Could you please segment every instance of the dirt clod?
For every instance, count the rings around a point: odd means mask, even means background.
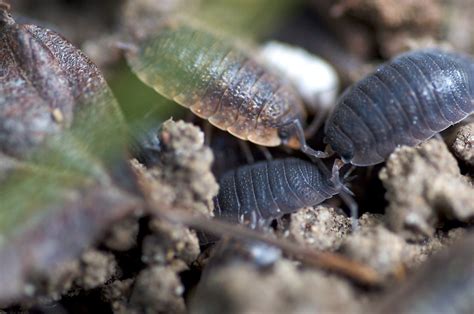
[[[404,254],[406,254],[405,242],[402,238],[391,232],[381,225],[373,227],[364,228],[347,238],[341,246],[342,253],[357,261],[361,262],[374,268],[381,276],[397,276],[400,269],[403,265]]]
[[[388,285],[392,285],[394,279],[398,281],[404,280],[409,272],[416,272],[417,267],[424,263],[435,253],[447,247],[464,236],[465,232],[463,228],[452,229],[447,232],[441,231],[437,231],[434,236],[422,242],[410,242],[405,240],[401,234],[397,234],[386,228],[384,216],[365,213],[359,220],[359,230],[347,236],[344,240],[338,251],[350,258],[360,262],[373,268],[385,279],[384,283]]]
[[[433,235],[435,226],[439,221],[439,216],[460,221],[468,221],[474,217],[474,189],[461,175],[456,161],[443,142],[437,139],[432,139],[417,147],[403,147],[397,150],[390,156],[385,168],[380,172],[379,176],[387,190],[386,198],[389,202],[386,212],[389,225],[395,232],[400,233],[407,239],[419,240]]]
[[[114,313],[126,313],[127,309],[127,303],[130,296],[134,281],[133,279],[126,279],[124,280],[117,280],[105,286],[102,290],[102,297],[104,301],[110,303],[112,309]]]
[[[141,184],[148,197],[156,204],[161,204],[166,208],[175,208],[193,210],[208,215],[213,211],[212,198],[217,194],[218,185],[211,171],[211,165],[213,161],[212,151],[204,145],[204,135],[199,128],[183,121],[176,121],[169,120],[163,123],[159,137],[161,146],[160,157],[161,164],[148,169],[136,161],[131,162],[138,175]]]
[[[76,284],[86,289],[92,289],[102,285],[112,277],[117,271],[117,264],[112,254],[101,252],[97,250],[91,249],[86,252],[82,255],[81,262],[81,271],[82,275],[76,280]]]
[[[460,127],[456,135],[456,137],[452,145],[452,149],[457,158],[461,160],[471,167],[474,167],[474,123],[470,123]]]
[[[194,231],[184,227],[180,227],[158,219],[155,219],[150,222],[150,228],[154,234],[148,236],[144,239],[142,259],[145,263],[152,264],[168,264],[175,265],[180,271],[183,266],[179,261],[184,262],[184,265],[189,265],[196,259],[200,252],[198,239]]]
[[[38,277],[34,275],[24,289],[26,294],[30,297],[35,297],[39,300],[46,301],[60,299],[62,295],[68,292],[75,287],[75,280],[81,275],[80,264],[78,260],[73,260],[60,266],[46,281],[43,275]]]
[[[342,0],[334,9],[335,13],[346,11],[357,16],[364,17],[376,24],[388,28],[400,28],[412,25],[418,27],[432,27],[438,24],[441,16],[440,8],[435,0],[359,0]]]
[[[442,10],[440,4],[437,0],[348,0],[343,0],[333,6],[333,14],[338,15],[343,14],[361,19],[374,27],[378,45],[383,56],[387,57],[392,57],[406,49],[409,42],[429,41],[437,37],[440,30],[442,18]]]
[[[294,238],[298,243],[305,244],[320,250],[336,250],[351,230],[351,218],[336,213],[336,209],[322,205],[320,206],[304,208],[291,215],[291,221],[288,229],[289,233],[288,236]]]
[[[116,224],[110,229],[105,237],[104,243],[109,249],[117,251],[126,251],[137,245],[136,244],[139,227],[137,217],[127,217]]]
[[[353,313],[359,313],[360,307],[355,295],[353,288],[341,279],[317,271],[305,270],[301,271],[292,263],[286,260],[282,260],[275,264],[273,269],[267,272],[257,271],[253,265],[245,264],[235,264],[230,267],[224,267],[217,270],[200,285],[191,304],[191,313],[267,313],[277,311],[281,313],[307,313],[311,312],[324,313],[347,313],[348,309]]]
[[[441,2],[443,6],[443,27],[447,41],[449,41],[457,50],[466,52],[472,54],[474,51],[474,30],[472,26],[472,17],[474,13],[474,7],[471,0],[444,0],[439,2]]]
[[[474,233],[465,234],[464,238],[443,251],[438,253],[423,265],[409,278],[402,284],[388,293],[383,297],[377,300],[375,306],[371,306],[370,313],[463,313],[471,313],[474,306],[474,274],[473,270],[474,250],[472,250],[474,243]]]
[[[438,231],[433,237],[421,243],[405,243],[409,252],[408,258],[404,261],[406,266],[409,268],[414,268],[422,264],[428,260],[435,253],[450,246],[452,244],[463,237],[465,234],[466,230],[462,228],[457,228],[451,230],[447,232]]]
[[[184,288],[175,272],[169,268],[160,266],[154,266],[144,270],[139,274],[133,287],[128,310],[129,313],[185,313],[185,306],[183,296]]]

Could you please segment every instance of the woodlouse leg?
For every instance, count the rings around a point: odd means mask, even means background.
[[[300,150],[304,153],[311,157],[318,158],[326,158],[330,156],[329,154],[323,151],[318,151],[313,149],[307,145],[303,128],[300,121],[296,119],[293,123],[293,130],[299,141],[301,146]]]
[[[210,146],[212,139],[213,128],[214,128],[210,123],[206,121],[204,127],[204,144],[208,146]]]
[[[346,205],[350,209],[352,226],[353,231],[356,231],[358,228],[358,206],[354,198],[353,197],[354,194],[345,186],[343,186],[339,194],[339,196],[341,199]]]
[[[365,174],[365,179],[367,180],[371,178],[373,173],[374,168],[373,164],[372,166],[368,166],[366,171]]]
[[[356,168],[355,166],[351,165],[351,166],[347,172],[345,173],[343,177],[343,181],[344,183],[352,181],[356,176],[357,175],[351,176],[351,175]]]
[[[194,123],[194,122],[199,120],[195,114],[191,111],[187,111],[185,114],[184,120],[188,122]]]
[[[255,161],[254,157],[251,151],[250,146],[248,142],[242,140],[238,140],[239,145],[245,157],[248,164],[253,164]]]
[[[256,147],[258,147],[258,148],[264,156],[267,161],[269,161],[273,160],[273,157],[271,153],[267,147],[261,146],[260,145]]]

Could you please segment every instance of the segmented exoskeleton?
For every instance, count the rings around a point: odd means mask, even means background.
[[[192,110],[195,114],[207,120],[214,125],[229,132],[239,138],[265,146],[277,146],[281,144],[300,149],[304,152],[317,157],[325,156],[325,153],[312,150],[306,144],[302,127],[306,114],[300,97],[288,83],[245,53],[234,44],[200,28],[181,22],[167,22],[154,35],[138,40],[137,49],[128,53],[128,60],[135,73],[147,84],[151,86],[161,94]]]
[[[360,166],[372,165],[384,161],[397,146],[404,145],[413,146],[428,139],[437,133],[462,120],[474,112],[474,64],[472,59],[468,56],[431,49],[407,52],[381,66],[373,73],[355,84],[343,94],[325,126],[325,142],[347,162]]]
[[[338,169],[334,167],[332,173],[323,165],[319,163],[312,163],[294,158],[259,162],[251,165],[247,165],[225,173],[220,180],[220,190],[218,195],[214,198],[215,216],[219,219],[246,224],[253,228],[265,226],[275,219],[304,207],[316,205],[342,192],[351,192],[340,182]]]

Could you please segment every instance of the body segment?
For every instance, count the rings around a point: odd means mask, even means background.
[[[464,56],[432,49],[405,53],[378,68],[375,72],[358,82],[342,95],[333,113],[328,119],[325,129],[326,143],[347,162],[361,166],[372,165],[384,161],[397,146],[404,145],[413,146],[424,141],[437,133],[458,122],[474,112],[474,74],[472,60]]]
[[[142,42],[137,53],[128,58],[133,69],[143,81],[153,87],[161,94],[192,110],[197,115],[208,120],[214,125],[242,139],[266,146],[277,146],[283,142],[278,133],[280,127],[296,120],[303,121],[305,114],[301,100],[291,86],[268,70],[231,43],[220,39],[211,33],[180,23],[170,24],[162,28],[158,33]]]
[[[260,162],[233,170],[223,175],[220,181],[220,190],[214,201],[216,218],[224,220],[249,224],[252,228],[269,224],[273,220],[304,207],[316,205],[340,192],[342,186],[339,182],[338,174],[329,172],[323,166],[294,158]]]

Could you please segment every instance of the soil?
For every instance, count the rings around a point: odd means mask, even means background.
[[[58,266],[47,277],[42,273],[30,275],[20,300],[2,305],[5,312],[34,312],[85,313],[99,311],[121,313],[309,313],[372,313],[388,312],[407,313],[414,308],[429,311],[438,308],[468,313],[473,310],[474,272],[472,268],[474,208],[474,123],[465,123],[452,130],[452,141],[437,136],[415,147],[399,147],[381,167],[359,170],[354,185],[357,200],[364,199],[357,229],[353,229],[345,207],[335,200],[313,207],[306,207],[273,223],[264,233],[272,239],[287,241],[305,250],[330,252],[374,269],[379,277],[377,284],[362,284],[339,272],[312,265],[273,246],[242,237],[232,238],[225,231],[217,245],[218,237],[207,237],[202,232],[171,220],[143,207],[114,222],[74,259]],[[358,79],[374,64],[415,46],[445,45],[474,54],[471,14],[463,12],[467,1],[409,0],[388,1],[368,0],[308,1],[305,5],[275,38],[292,38],[289,43],[298,45],[313,53],[331,54],[333,48],[339,52],[330,59],[345,85]],[[165,209],[185,212],[200,218],[208,218],[212,230],[213,198],[218,192],[218,178],[226,168],[233,168],[249,162],[237,141],[228,134],[219,131],[210,136],[205,125],[167,118],[160,119],[147,135],[153,139],[144,146],[138,143],[140,154],[131,154],[128,163],[143,197],[151,204],[159,204]],[[116,75],[113,69],[124,65],[122,52],[112,44],[124,40],[123,25],[139,20],[142,14],[148,17],[140,22],[155,24],[149,15],[167,13],[173,6],[156,8],[158,1],[106,1],[97,5],[95,1],[48,1],[41,5],[34,1],[21,0],[14,4],[15,13],[51,23],[87,53],[108,76]],[[314,29],[334,40],[326,48],[314,47],[314,37],[300,38],[298,31]],[[0,153],[0,183],[16,168],[18,162]],[[265,155],[253,144],[248,150],[257,161]],[[291,151],[271,149],[273,156],[301,155]],[[459,295],[458,303],[448,304],[452,294]],[[376,181],[384,197],[368,183]],[[450,273],[438,274],[445,267]],[[449,17],[445,7],[453,8]],[[124,9],[127,22],[121,20]],[[453,30],[463,28],[460,34]]]

